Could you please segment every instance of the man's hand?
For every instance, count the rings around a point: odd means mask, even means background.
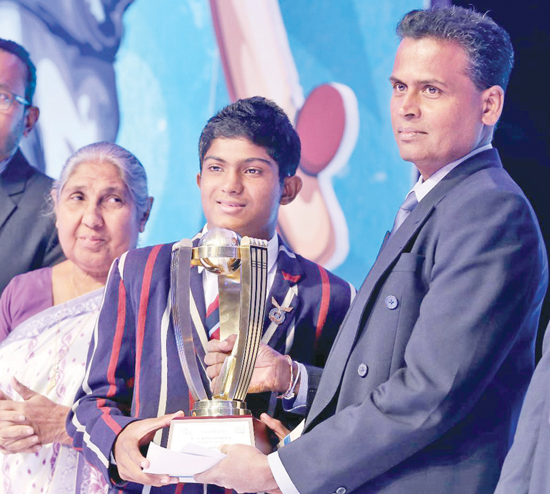
[[[124,480],[157,487],[178,482],[178,478],[167,475],[161,475],[147,474],[142,471],[150,466],[149,462],[141,453],[139,448],[151,442],[157,430],[169,426],[172,419],[183,416],[183,412],[180,411],[175,413],[156,418],[145,419],[132,422],[121,431],[116,440],[114,446],[114,455],[119,476]]]
[[[207,484],[215,484],[222,487],[235,489],[238,493],[253,492],[280,493],[280,491],[271,472],[267,457],[259,450],[250,446],[236,444],[234,445],[224,445],[221,449],[227,456],[215,466],[205,472],[195,475],[194,478],[197,482]]]
[[[14,378],[12,378],[12,387],[24,400],[23,402],[15,401],[0,391],[0,451],[5,454],[16,453],[32,453],[38,451],[42,445],[57,442],[65,444],[72,444],[66,432],[65,423],[69,408],[58,404],[26,387]]]
[[[282,422],[278,420],[273,418],[266,413],[262,413],[260,417],[261,422],[262,422],[274,432],[279,440],[280,441],[284,439],[291,431],[285,427]]]
[[[291,376],[289,363],[285,357],[264,343],[261,343],[248,393],[257,393],[268,391],[283,393],[288,389]],[[213,380],[212,387],[214,389],[216,380],[221,370],[224,360],[231,352],[235,344],[236,339],[236,335],[231,335],[224,341],[210,340],[207,345],[207,353],[205,357],[205,362],[207,365],[207,374]],[[297,372],[297,365],[294,361],[294,371]],[[294,392],[298,392],[299,382]]]

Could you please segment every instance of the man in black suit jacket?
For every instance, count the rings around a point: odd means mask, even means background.
[[[52,180],[31,166],[18,148],[20,140],[32,130],[39,116],[39,110],[31,104],[36,82],[36,72],[28,53],[19,45],[13,42],[0,39],[0,264],[0,293],[15,275],[54,264],[64,257],[59,245],[53,216],[46,214],[45,202],[50,192]]]
[[[329,493],[404,493],[493,494],[534,365],[534,340],[548,279],[547,260],[539,226],[528,200],[503,168],[496,150],[491,145],[494,128],[501,113],[514,55],[508,34],[488,17],[463,8],[451,7],[409,12],[398,26],[400,42],[390,80],[393,88],[390,108],[394,133],[402,158],[415,164],[421,176],[405,202],[394,226],[342,325],[317,387],[314,370],[308,370],[308,395],[316,393],[309,407],[303,435],[267,458],[254,448],[238,445],[223,447],[229,456],[195,480],[236,488],[238,492]],[[216,352],[207,356],[214,369],[224,354]],[[298,388],[298,399],[306,386],[304,373]],[[283,390],[288,383],[276,383]]]

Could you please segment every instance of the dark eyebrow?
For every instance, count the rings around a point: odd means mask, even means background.
[[[241,163],[249,163],[257,161],[260,161],[265,163],[271,166],[273,165],[273,162],[269,160],[259,157],[251,157],[241,161]],[[226,163],[227,162],[223,159],[217,156],[212,155],[208,155],[203,158],[203,161],[210,159],[224,163]]]
[[[444,82],[437,79],[425,79],[427,80],[423,80],[415,81],[415,84],[423,86],[428,85],[438,85],[446,87],[448,87],[448,85],[444,83]],[[391,83],[401,83],[406,85],[408,85],[404,83],[399,79],[391,75],[389,79]]]
[[[209,159],[215,160],[218,161],[226,163],[224,162],[226,161],[221,158],[213,155],[206,155],[203,159],[203,161],[207,161],[205,160]]]
[[[427,79],[429,80],[424,80],[418,81],[418,84],[421,85],[438,85],[442,86],[447,87],[447,83],[446,85],[444,82],[437,79]]]
[[[252,157],[243,161],[244,163],[248,163],[258,161],[263,162],[271,166],[273,165],[273,162],[269,160],[263,158],[257,157]]]

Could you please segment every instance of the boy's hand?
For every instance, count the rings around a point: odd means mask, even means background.
[[[274,432],[279,440],[280,441],[284,439],[291,431],[283,425],[281,421],[270,416],[266,413],[262,413],[260,417],[261,422],[262,422]]]
[[[253,375],[248,392],[251,393],[258,393],[268,391],[280,393],[284,393],[288,388],[290,383],[290,366],[287,359],[282,355],[262,342],[260,345]],[[224,341],[210,340],[207,345],[207,353],[205,357],[205,362],[207,365],[207,374],[213,380],[212,387],[214,389],[216,380],[221,370],[224,360],[232,351],[236,341],[237,335],[231,335]],[[294,362],[295,370],[297,364]],[[297,393],[298,387],[295,388]]]
[[[173,414],[169,414],[162,417],[139,420],[131,423],[122,430],[116,439],[113,450],[119,476],[124,480],[147,485],[160,486],[178,482],[178,478],[167,475],[144,474],[143,469],[149,468],[149,461],[141,454],[140,447],[145,445],[151,442],[157,430],[169,426],[172,419],[183,416],[183,412],[180,411]]]

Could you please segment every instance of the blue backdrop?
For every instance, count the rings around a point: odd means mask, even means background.
[[[136,153],[146,167],[155,201],[152,218],[141,241],[142,245],[169,241],[194,234],[203,224],[199,192],[194,180],[198,170],[197,143],[201,129],[213,113],[230,102],[223,74],[208,2],[201,0],[182,2],[178,0],[137,0],[127,11],[124,18],[125,32],[115,65],[121,112],[121,125],[117,142]],[[395,0],[391,2],[311,0],[280,0],[280,6],[291,49],[305,94],[320,83],[334,81],[346,84],[354,90],[359,103],[360,125],[358,141],[348,164],[333,179],[334,188],[349,226],[349,254],[335,272],[356,285],[360,284],[374,260],[384,234],[391,226],[395,212],[411,186],[412,167],[400,159],[392,134],[389,115],[390,85],[388,81],[398,40],[395,34],[395,25],[405,12],[423,5],[417,0]]]

